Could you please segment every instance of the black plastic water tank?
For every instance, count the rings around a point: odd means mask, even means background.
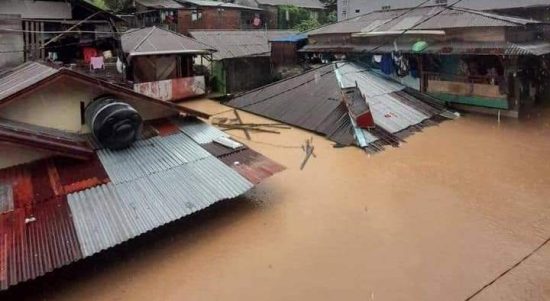
[[[95,139],[103,146],[113,150],[122,149],[130,146],[138,137],[141,131],[143,120],[137,111],[130,105],[112,96],[106,96],[97,99],[88,105],[85,112],[85,117],[86,123],[89,127]]]

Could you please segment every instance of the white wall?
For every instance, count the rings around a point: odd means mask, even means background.
[[[383,6],[390,6],[392,9],[413,7],[425,1],[426,0],[338,0],[338,20],[340,21],[351,18],[376,10],[381,10]],[[469,0],[464,0],[457,6],[480,10],[499,9],[540,5],[550,5],[550,0]],[[433,0],[425,5],[433,5],[440,1],[437,0]],[[447,0],[448,5],[453,3],[457,0]]]

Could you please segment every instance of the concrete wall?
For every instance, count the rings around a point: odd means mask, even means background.
[[[390,6],[392,9],[413,7],[425,1],[423,0],[350,0],[338,0],[338,19],[339,21],[355,17],[376,10],[380,10],[385,6]],[[550,5],[549,0],[523,0],[519,1],[515,0],[464,0],[457,6],[480,10],[504,9],[538,5]],[[434,0],[425,5],[435,5],[441,1]],[[446,0],[450,4],[456,1],[453,0]]]
[[[49,84],[42,87],[16,100],[1,108],[0,113],[0,117],[45,127],[76,133],[85,133],[89,132],[88,128],[82,124],[81,115],[81,102],[87,105],[96,97],[106,94],[114,94],[102,90],[90,84],[74,79],[73,78],[59,78]],[[174,114],[169,110],[131,99],[127,97],[121,98],[122,100],[133,106],[141,115],[146,120],[160,118]]]
[[[0,31],[0,70],[12,67],[23,63],[24,59],[24,44],[23,33],[19,32],[4,32]],[[19,16],[11,15],[0,15],[0,29],[22,30],[22,23]]]
[[[50,156],[51,154],[47,152],[35,150],[29,148],[25,148],[10,144],[0,143],[0,169],[34,161]]]

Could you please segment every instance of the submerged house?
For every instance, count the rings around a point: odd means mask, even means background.
[[[167,101],[175,101],[205,94],[207,90],[205,74],[197,74],[194,70],[193,66],[196,58],[205,56],[209,58],[215,50],[210,46],[188,37],[169,30],[154,26],[145,28],[129,30],[122,35],[122,45],[128,64],[126,70],[127,80],[133,83],[134,90],[146,95]]]
[[[227,103],[229,106],[317,133],[342,146],[355,145],[370,153],[383,150],[386,145],[398,146],[405,137],[443,120],[456,117],[429,98],[390,80],[384,78],[360,65],[350,62],[339,62],[316,68],[299,75],[255,89],[239,95]]]
[[[256,88],[271,82],[271,76],[272,70],[270,40],[279,37],[287,36],[296,33],[292,31],[280,31],[271,30],[267,31],[193,31],[190,33],[193,38],[205,44],[210,45],[218,51],[213,54],[211,63],[212,77],[212,84],[214,91],[222,95],[231,94]]]
[[[550,73],[550,24],[532,20],[505,16],[463,8],[440,6],[430,6],[416,9],[390,10],[377,11],[308,32],[308,44],[299,51],[304,53],[328,58],[343,56],[364,62],[370,68],[407,86],[461,109],[515,116],[519,115],[520,109],[542,101],[550,96],[550,85],[546,84]]]
[[[0,290],[43,275],[56,269],[107,249],[161,226],[203,209],[219,201],[236,197],[246,192],[262,180],[284,168],[196,118],[209,116],[186,108],[152,98],[117,85],[65,68],[53,68],[42,63],[28,62],[0,75],[0,247]]]
[[[108,78],[117,78],[121,75],[116,70],[115,66],[120,47],[118,40],[118,26],[126,22],[110,13],[100,9],[83,0],[61,1],[42,0],[38,1],[24,0],[7,0],[0,2],[0,46],[0,69],[15,66],[24,62],[38,60],[47,61],[60,65],[70,66],[83,72],[98,73]],[[92,64],[92,57],[96,57],[95,64]]]

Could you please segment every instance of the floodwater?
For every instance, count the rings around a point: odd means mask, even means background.
[[[328,140],[301,130],[283,130],[282,134],[252,133],[252,142],[245,141],[243,132],[231,132],[238,139],[286,166],[287,170],[269,179],[241,198],[221,203],[207,210],[136,239],[131,242],[30,283],[17,287],[7,295],[0,295],[0,300],[184,300],[465,300],[489,283],[496,281],[474,296],[471,300],[550,300],[550,244],[537,248],[550,237],[550,111],[522,122],[505,119],[498,125],[496,117],[469,115],[455,121],[448,121],[408,138],[402,146],[370,156],[355,148],[334,149]],[[310,160],[303,171],[298,170],[305,154],[299,147],[312,135],[317,157]],[[212,101],[195,101],[188,105],[212,113],[228,109]],[[244,122],[266,121],[258,117],[242,113]],[[496,278],[535,250],[533,254],[503,276]]]

